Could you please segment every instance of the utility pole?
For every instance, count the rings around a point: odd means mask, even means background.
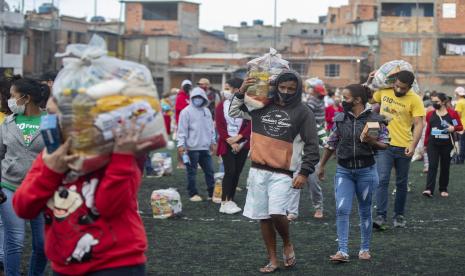
[[[98,16],[97,15],[97,0],[94,0],[94,17]]]
[[[275,0],[274,3],[274,37],[273,46],[276,50],[277,46],[277,0]]]

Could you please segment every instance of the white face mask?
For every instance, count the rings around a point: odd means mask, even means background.
[[[193,105],[197,107],[201,107],[204,103],[204,99],[199,97],[196,97],[192,99],[192,101]]]
[[[24,97],[24,95],[22,98],[16,99],[12,98],[8,99],[8,106],[12,113],[19,115],[23,115],[25,111],[25,104],[23,105],[18,105],[17,102],[19,100]]]
[[[231,91],[228,91],[226,90],[222,92],[223,95],[226,100],[230,100],[233,96],[233,92],[232,94]]]

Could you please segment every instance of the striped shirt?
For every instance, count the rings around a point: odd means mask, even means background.
[[[323,99],[320,99],[312,95],[308,98],[307,103],[308,107],[309,106],[313,113],[315,118],[316,123],[319,125],[324,126],[325,120],[325,104]]]

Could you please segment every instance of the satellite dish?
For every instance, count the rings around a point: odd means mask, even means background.
[[[181,55],[180,54],[178,51],[173,51],[169,52],[169,57],[172,59],[179,59]]]

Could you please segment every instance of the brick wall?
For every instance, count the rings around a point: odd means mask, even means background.
[[[383,16],[380,21],[380,32],[391,33],[418,33],[433,33],[435,28],[434,27],[434,17],[418,17],[418,29],[417,26],[417,17],[405,17],[387,16]]]
[[[402,59],[412,64],[413,67],[420,71],[424,71],[429,72],[433,71],[433,47],[434,39],[430,38],[424,38],[420,39],[421,43],[421,51],[420,56],[402,56],[402,41],[412,40],[408,38],[388,37],[381,37],[380,40],[380,65],[384,63],[393,60]]]
[[[327,86],[334,87],[343,87],[349,84],[354,83],[360,83],[360,77],[358,72],[360,71],[359,63],[356,62],[344,61],[312,60],[309,65],[308,71],[308,75],[312,77],[318,77],[324,81]],[[335,78],[329,78],[325,76],[325,64],[340,64],[340,76]]]
[[[464,34],[465,32],[464,28],[465,24],[465,1],[461,0],[441,0],[437,1],[436,8],[436,12],[439,32],[443,33],[452,34]],[[456,18],[443,18],[443,14],[442,10],[443,6],[442,3],[456,3]]]
[[[134,34],[157,35],[180,35],[178,21],[148,20],[143,20],[143,7],[141,3],[126,3],[126,12],[125,29],[126,34]]]

